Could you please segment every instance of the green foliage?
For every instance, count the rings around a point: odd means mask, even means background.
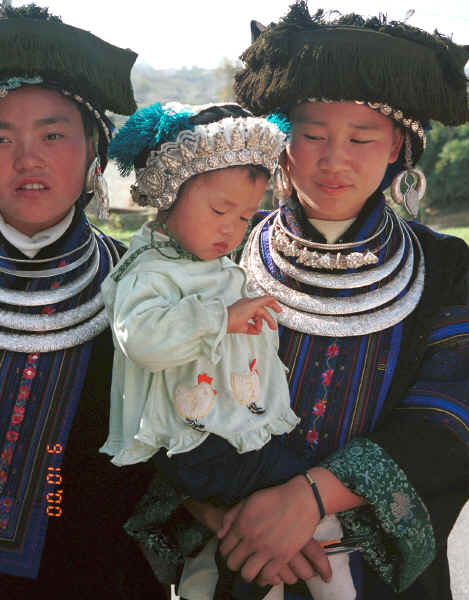
[[[464,240],[469,244],[469,228],[467,227],[455,227],[451,228],[443,229],[441,232],[449,235],[458,237]]]
[[[420,161],[419,165],[426,175],[428,184],[425,202],[426,207],[440,211],[445,211],[461,207],[469,201],[469,123],[458,127],[445,127],[433,122],[433,128],[427,136],[428,145]]]
[[[4,16],[8,18],[26,18],[42,20],[58,23],[62,23],[61,17],[50,14],[48,8],[44,8],[39,6],[34,3],[30,4],[17,7],[5,6],[3,9]]]
[[[128,245],[131,237],[145,222],[151,220],[154,215],[147,211],[138,211],[127,213],[118,213],[112,212],[109,219],[104,221],[97,218],[91,211],[87,211],[87,215],[90,222],[96,225],[102,232],[115,238]]]

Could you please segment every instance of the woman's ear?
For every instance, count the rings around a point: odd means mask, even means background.
[[[391,152],[388,163],[394,163],[398,159],[404,139],[404,133],[402,127],[397,124],[393,126],[392,137],[393,135]]]
[[[94,159],[96,155],[94,148],[93,140],[91,137],[88,141],[87,148],[87,168],[89,168]]]
[[[279,159],[278,161],[280,166],[287,172],[288,172],[288,160],[287,153],[286,149],[284,150],[283,150],[279,157]]]

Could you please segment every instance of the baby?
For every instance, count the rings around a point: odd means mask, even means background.
[[[244,271],[226,256],[242,243],[250,218],[255,214],[284,146],[285,135],[277,124],[266,119],[253,117],[236,104],[209,106],[195,112],[177,110],[157,104],[133,114],[111,143],[110,156],[116,158],[124,174],[135,166],[137,182],[131,191],[135,202],[159,208],[156,220],[146,224],[132,239],[130,249],[103,284],[102,291],[112,327],[116,349],[112,382],[110,432],[102,451],[113,456],[112,462],[120,466],[152,459],[167,478],[193,498],[232,505],[254,491],[283,482],[311,467],[305,458],[284,448],[278,436],[290,432],[299,421],[290,406],[285,369],[277,354],[278,337],[272,311],[280,312],[281,308],[272,297],[246,298]],[[215,599],[229,583],[234,598],[263,598],[268,589],[244,583],[238,575],[232,583],[226,571],[219,581]],[[324,512],[316,488],[319,510]]]

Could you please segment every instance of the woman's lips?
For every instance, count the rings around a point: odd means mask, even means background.
[[[339,184],[325,183],[317,182],[316,184],[319,189],[324,193],[328,195],[334,196],[335,195],[339,195],[346,191],[352,187],[350,184]]]
[[[16,188],[16,192],[23,193],[39,193],[45,191],[49,189],[47,183],[41,180],[33,179],[26,179],[21,181],[20,181]]]

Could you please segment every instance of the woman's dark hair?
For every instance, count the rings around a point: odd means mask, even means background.
[[[86,107],[78,103],[75,103],[80,113],[83,125],[85,136],[87,138],[93,137],[94,132],[97,128],[97,123],[95,119]]]
[[[94,117],[86,107],[78,103],[75,103],[80,113],[86,140],[87,139],[94,138],[95,133],[98,133],[97,141],[97,148],[95,148],[100,158],[101,169],[104,171],[107,164],[107,153],[108,143],[98,123]]]

